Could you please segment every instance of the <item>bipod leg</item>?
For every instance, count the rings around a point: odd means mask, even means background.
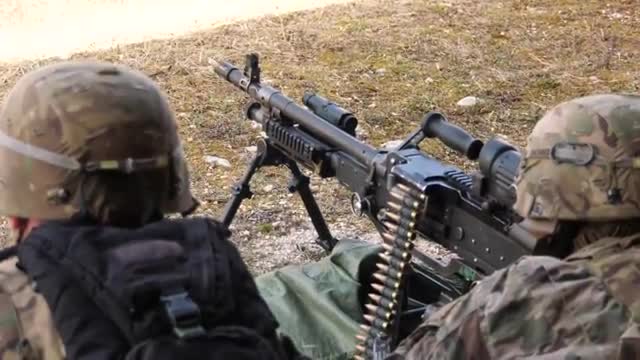
[[[305,176],[300,170],[295,161],[289,160],[287,162],[287,166],[291,171],[293,177],[289,185],[289,191],[293,192],[297,191],[301,198],[308,214],[318,235],[317,243],[328,252],[330,252],[338,241],[332,236],[314,197],[309,187],[309,177]]]
[[[233,187],[232,196],[225,206],[222,219],[222,223],[226,226],[229,227],[233,219],[243,200],[252,197],[253,193],[251,192],[249,184],[253,175],[262,164],[264,158],[262,152],[258,152],[245,172],[240,182],[239,182]]]

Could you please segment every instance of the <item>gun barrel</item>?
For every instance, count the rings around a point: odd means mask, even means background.
[[[376,149],[365,143],[361,142],[352,136],[313,113],[302,107],[273,87],[251,82],[242,71],[229,63],[224,62],[215,67],[215,73],[229,82],[246,92],[254,99],[266,106],[278,109],[283,116],[293,121],[311,133],[319,140],[331,145],[353,157],[358,161],[368,166],[377,153]]]
[[[227,81],[240,88],[245,90],[247,89],[240,86],[240,78],[244,77],[242,73],[233,71],[238,69],[234,66],[227,62],[222,62],[217,64],[214,69],[215,73]]]

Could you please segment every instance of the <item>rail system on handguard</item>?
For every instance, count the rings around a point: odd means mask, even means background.
[[[243,72],[228,62],[217,63],[216,74],[248,94],[251,100],[246,109],[246,117],[261,124],[265,137],[259,141],[257,153],[226,206],[221,220],[229,226],[243,199],[251,197],[249,183],[256,170],[263,166],[286,165],[294,176],[288,190],[299,193],[318,235],[318,243],[329,252],[336,243],[309,188],[309,178],[300,171],[298,163],[321,178],[335,178],[352,193],[351,201],[353,211],[370,219],[382,236],[384,249],[372,279],[372,288],[358,339],[356,358],[379,358],[388,352],[419,323],[420,316],[428,305],[445,303],[465,293],[476,280],[510,264],[523,255],[544,252],[532,237],[518,225],[519,218],[511,209],[515,199],[514,180],[519,170],[520,154],[514,147],[495,137],[485,144],[449,122],[440,112],[427,113],[420,127],[395,149],[377,149],[354,138],[358,121],[352,113],[314,93],[305,92],[302,107],[275,88],[261,83],[258,54],[248,54]],[[419,149],[419,143],[426,138],[436,138],[469,159],[478,161],[479,171],[471,176],[454,166],[445,164]],[[436,242],[455,253],[454,258],[446,262],[418,251],[413,247],[416,237]]]

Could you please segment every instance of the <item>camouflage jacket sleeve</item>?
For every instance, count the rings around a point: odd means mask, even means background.
[[[396,349],[396,354],[402,354],[407,359],[567,359],[615,359],[619,339],[631,322],[628,310],[611,297],[600,279],[595,277],[584,267],[548,257],[524,257],[510,267],[497,272],[477,284],[468,294],[445,306],[430,317]],[[403,358],[398,355],[391,358]]]
[[[16,268],[16,257],[0,263],[0,359],[7,360],[37,360],[41,359],[52,360],[61,360],[65,358],[63,345],[53,323],[49,309],[43,297],[34,292],[26,275]]]

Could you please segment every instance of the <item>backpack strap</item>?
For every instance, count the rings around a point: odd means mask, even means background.
[[[35,346],[30,340],[25,327],[33,326],[37,324],[24,322],[25,312],[28,313],[25,318],[30,319],[34,318],[34,307],[38,305],[32,299],[26,300],[25,293],[29,296],[36,296],[30,292],[30,286],[28,282],[28,278],[15,268],[16,260],[13,256],[9,256],[1,260],[7,262],[0,265],[0,358],[14,360],[42,360],[43,354],[37,351]],[[20,305],[16,303],[16,295],[26,301]]]
[[[28,339],[26,338],[21,320],[12,298],[9,294],[3,293],[0,296],[0,355],[2,359],[29,360],[38,360],[40,359],[35,352]]]
[[[186,289],[182,286],[177,289],[173,289],[173,293],[161,296],[161,301],[164,305],[164,311],[171,324],[174,334],[181,339],[190,339],[205,336],[206,332],[203,326],[201,316],[201,309],[193,300]],[[196,241],[205,241],[207,233],[205,224],[201,221],[189,221],[189,223],[183,223],[186,238]]]

